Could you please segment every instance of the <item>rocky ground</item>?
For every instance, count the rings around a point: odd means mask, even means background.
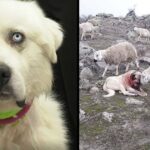
[[[111,16],[104,16],[100,15],[96,17],[100,20],[101,25],[100,28],[101,35],[94,40],[88,39],[85,41],[80,41],[80,56],[79,60],[80,82],[79,87],[80,85],[80,150],[150,150],[150,84],[145,85],[143,88],[149,95],[146,97],[140,97],[138,96],[134,97],[124,96],[118,93],[114,97],[108,98],[103,98],[102,95],[107,94],[101,89],[105,79],[100,79],[106,63],[102,62],[95,64],[93,61],[93,50],[104,49],[112,45],[121,41],[126,40],[134,44],[138,51],[140,57],[140,61],[141,71],[148,67],[150,63],[149,59],[150,53],[150,41],[146,41],[145,39],[138,41],[135,35],[131,32],[134,26],[143,27],[149,28],[149,16],[136,17],[131,15],[124,18],[118,18]],[[107,76],[114,75],[115,71],[112,65],[106,75]],[[122,64],[119,69],[120,73],[124,73],[125,66]],[[130,69],[136,69],[134,63]]]

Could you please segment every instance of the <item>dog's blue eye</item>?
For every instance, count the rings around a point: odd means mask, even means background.
[[[12,39],[13,44],[14,43],[18,43],[18,44],[22,42],[23,42],[24,38],[24,35],[23,34],[19,32],[15,32],[14,34],[13,32]]]

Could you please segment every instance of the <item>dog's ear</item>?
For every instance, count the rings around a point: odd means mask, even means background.
[[[50,39],[46,39],[50,42],[46,43],[48,44],[47,47],[48,45],[47,53],[52,63],[56,63],[57,61],[57,57],[56,50],[58,50],[62,43],[63,39],[63,32],[61,27],[60,26],[60,25],[53,21],[47,18],[45,18],[45,27],[47,30],[48,38],[50,38]],[[52,44],[51,38],[53,41],[53,42]]]
[[[52,20],[47,18],[44,18],[43,22],[42,33],[40,34],[43,34],[38,36],[41,36],[37,38],[39,42],[36,43],[40,43],[40,45],[44,51],[44,54],[49,58],[52,63],[56,63],[57,62],[57,58],[56,49],[57,51],[60,46],[61,46],[63,39],[63,33],[62,29],[59,24]]]

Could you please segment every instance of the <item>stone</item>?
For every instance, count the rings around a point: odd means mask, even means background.
[[[102,115],[104,120],[109,121],[107,122],[112,122],[112,121],[114,114],[113,113],[103,112]]]
[[[99,92],[99,88],[97,87],[92,87],[90,90],[91,95],[92,94],[97,93]]]
[[[133,104],[138,105],[142,105],[144,102],[134,98],[128,98],[130,97],[126,98],[126,104]]]
[[[92,79],[93,75],[92,71],[87,67],[86,67],[82,69],[80,73],[80,77],[81,81],[83,79],[89,79],[87,80]]]

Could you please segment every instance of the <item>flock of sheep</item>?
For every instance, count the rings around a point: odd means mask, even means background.
[[[128,71],[129,67],[131,62],[135,62],[137,68],[139,68],[138,58],[137,51],[133,44],[129,42],[122,42],[107,48],[104,50],[99,50],[95,52],[94,53],[94,60],[95,62],[100,61],[103,59],[106,63],[107,64],[102,75],[102,77],[104,77],[109,66],[109,65],[113,65],[112,64],[116,66],[116,75],[120,74],[119,73],[118,69],[120,64],[122,63],[126,63],[126,71]],[[88,22],[84,22],[79,25],[80,31],[80,36],[81,36],[80,40],[86,40],[85,38],[87,34],[90,34],[91,40],[93,37],[93,35],[96,30],[98,26],[94,26],[92,23]],[[142,28],[134,27],[134,31],[138,36],[138,40],[140,40],[142,38],[149,40],[150,36],[150,31],[146,29]],[[150,71],[150,68],[149,69]]]
[[[86,36],[89,35],[91,40],[92,38],[93,40],[94,33],[97,32],[100,27],[97,23],[96,25],[95,22],[94,23],[92,19],[92,23],[88,21],[83,23],[79,24],[80,36],[80,40],[86,40]],[[140,38],[146,38],[144,39],[149,40],[150,36],[150,31],[148,29],[142,28],[134,27],[134,29],[133,29],[138,36],[138,40],[142,39]]]

